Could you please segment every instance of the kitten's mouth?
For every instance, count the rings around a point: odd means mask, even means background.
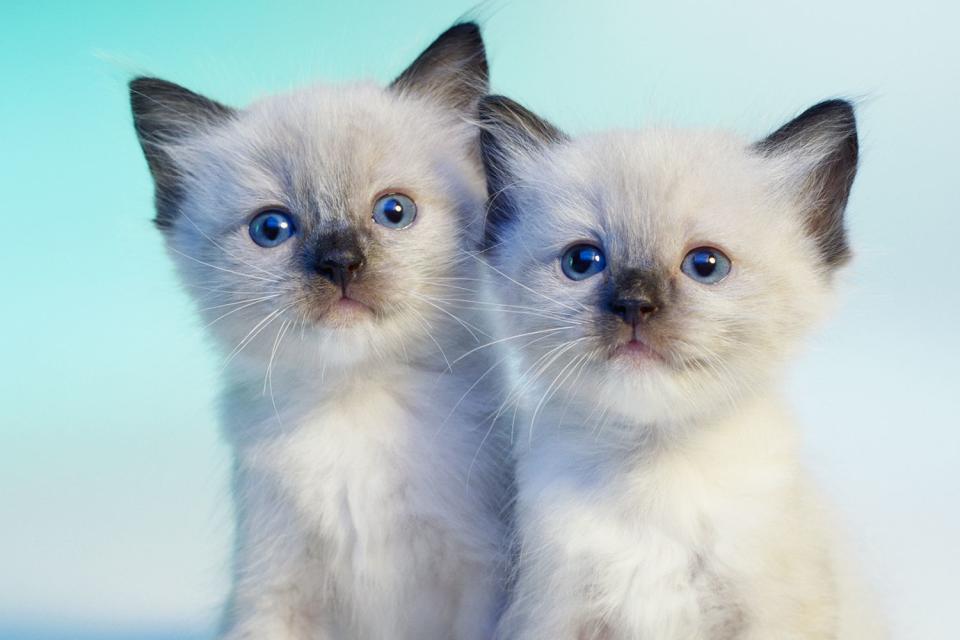
[[[373,313],[373,310],[369,306],[354,298],[344,295],[339,298],[333,305],[333,309],[341,312],[354,313]]]
[[[652,361],[664,362],[665,358],[645,340],[639,334],[638,327],[632,326],[626,339],[615,346],[612,355],[613,358],[625,358],[639,363],[643,362]]]
[[[628,341],[619,344],[614,351],[614,357],[620,357],[640,361],[647,361],[652,360],[657,361],[661,361],[662,357],[646,343],[636,338],[633,338]]]
[[[369,305],[353,297],[342,295],[325,309],[321,313],[317,319],[321,323],[338,328],[346,328],[374,316],[375,312]]]

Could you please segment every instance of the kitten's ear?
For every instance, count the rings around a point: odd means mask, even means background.
[[[154,222],[163,229],[172,226],[181,196],[181,172],[167,150],[169,146],[177,144],[201,132],[228,120],[236,114],[235,110],[172,83],[156,78],[139,77],[129,82],[130,100],[135,129],[154,180],[157,214]]]
[[[390,88],[401,93],[408,93],[428,97],[468,117],[472,117],[478,100],[489,91],[488,67],[484,45],[478,24],[470,22],[455,25],[442,34],[418,56],[416,60],[392,82]]]
[[[754,146],[755,150],[765,157],[785,160],[785,171],[805,206],[806,223],[808,231],[817,242],[825,263],[831,267],[839,266],[849,260],[850,254],[844,220],[844,212],[856,173],[858,161],[858,139],[854,111],[851,103],[841,100],[829,100],[813,106]]]
[[[486,173],[489,199],[485,227],[485,245],[489,247],[496,242],[499,229],[508,224],[516,212],[510,187],[515,184],[514,170],[517,160],[543,150],[550,145],[563,143],[570,140],[562,131],[516,102],[503,96],[494,95],[483,98],[479,105],[479,115],[481,155]]]

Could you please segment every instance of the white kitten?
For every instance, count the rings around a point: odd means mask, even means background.
[[[857,167],[857,135],[851,105],[837,100],[815,106],[763,141],[752,145],[732,135],[661,130],[613,132],[573,139],[506,98],[490,97],[481,102],[482,146],[491,197],[487,236],[492,288],[504,313],[495,314],[514,374],[506,422],[514,428],[517,487],[517,577],[498,635],[510,639],[766,640],[877,637],[847,615],[853,606],[819,502],[798,462],[796,433],[774,390],[774,378],[786,358],[827,305],[834,270],[849,258],[842,216]]]
[[[487,64],[478,27],[461,23],[442,35],[388,89],[366,84],[315,88],[263,100],[236,111],[167,82],[143,77],[130,83],[135,124],[156,183],[157,221],[183,279],[196,298],[217,347],[227,356],[222,425],[235,454],[234,484],[237,518],[234,585],[221,636],[235,640],[488,638],[502,603],[501,501],[506,477],[494,446],[480,446],[485,434],[482,395],[457,403],[478,374],[463,361],[447,371],[461,344],[469,348],[471,327],[437,301],[468,280],[473,262],[463,252],[475,243],[484,194],[475,127],[469,122],[487,85]]]

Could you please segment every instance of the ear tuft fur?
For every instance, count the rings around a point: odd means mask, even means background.
[[[172,226],[181,196],[180,172],[167,150],[168,145],[176,144],[204,130],[229,120],[237,113],[231,108],[204,97],[176,84],[157,78],[139,77],[129,82],[129,94],[135,129],[155,183],[156,216],[155,223],[163,230]]]
[[[786,169],[799,189],[801,199],[805,204],[806,225],[809,233],[816,241],[824,261],[831,268],[844,264],[851,257],[844,220],[844,213],[857,169],[859,150],[856,123],[853,107],[849,102],[835,99],[816,104],[753,146],[762,156],[784,161],[792,165]]]
[[[478,100],[489,91],[489,75],[485,48],[479,26],[472,22],[464,22],[453,26],[443,33],[420,54],[413,63],[391,83],[390,88],[400,93],[419,95],[432,99],[465,116],[472,117]]]
[[[516,102],[504,96],[493,95],[483,98],[479,105],[480,142],[481,154],[487,178],[489,199],[485,228],[485,246],[489,248],[495,243],[498,232],[515,214],[510,189],[514,182],[513,165],[523,155],[539,151],[550,145],[567,142],[569,138],[556,127]]]

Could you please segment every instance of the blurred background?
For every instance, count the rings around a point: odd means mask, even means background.
[[[217,365],[152,226],[152,184],[132,130],[124,83],[136,73],[156,74],[238,107],[259,96],[313,82],[366,78],[388,81],[442,30],[472,8],[470,2],[218,1],[59,2],[6,0],[0,4],[0,207],[3,228],[17,232],[0,251],[4,295],[0,335],[0,638],[22,640],[209,639],[226,586],[232,518],[227,485],[229,454],[217,437]],[[474,9],[485,24],[494,90],[511,95],[573,133],[611,126],[675,125],[732,127],[757,138],[818,100],[840,95],[858,99],[863,162],[848,212],[857,258],[844,277],[837,313],[812,340],[784,386],[805,428],[808,462],[836,504],[850,534],[851,550],[875,584],[898,639],[957,638],[954,618],[960,570],[960,332],[958,150],[960,146],[960,55],[957,3],[916,0],[906,3],[825,0],[725,2],[503,0]]]

